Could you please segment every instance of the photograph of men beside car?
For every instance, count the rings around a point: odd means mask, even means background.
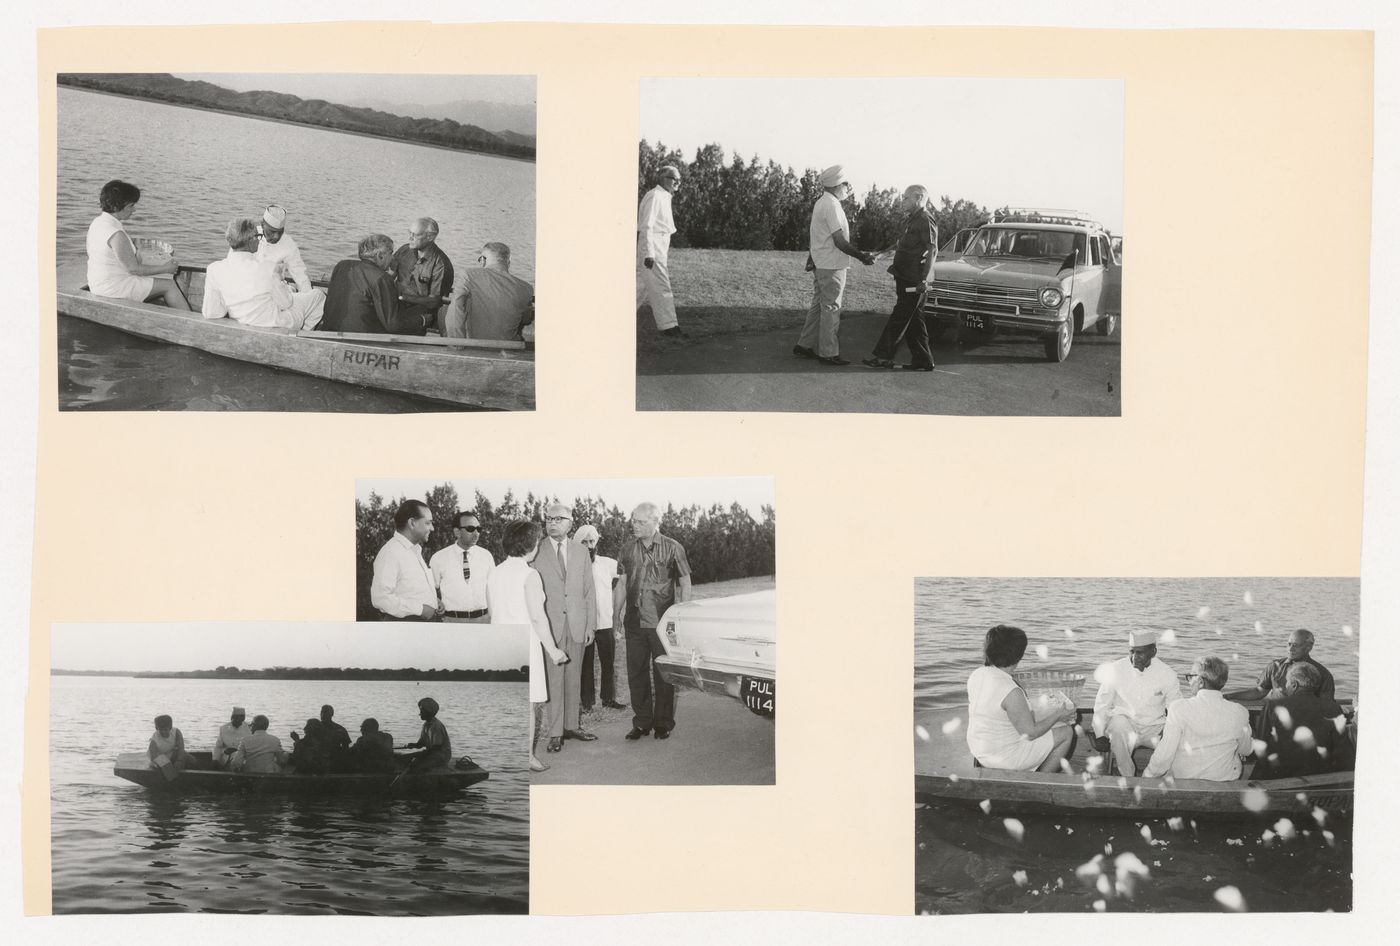
[[[533,714],[529,759],[533,780],[547,784],[773,784],[776,701],[776,527],[773,480],[764,476],[723,478],[467,480],[387,479],[358,481],[356,501],[357,612],[363,620],[463,623],[527,623],[532,627],[530,673]]]
[[[1123,87],[1118,80],[1002,79],[705,79],[643,80],[637,190],[637,406],[639,410],[733,410],[991,415],[1117,416],[1121,413],[1120,340],[1122,311]]]

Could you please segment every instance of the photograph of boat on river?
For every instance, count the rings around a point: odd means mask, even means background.
[[[915,910],[921,914],[1004,912],[1347,911],[1352,905],[1352,806],[1359,670],[1359,580],[1347,578],[920,578],[915,581]]]
[[[478,626],[469,636],[446,626],[397,629],[383,624],[317,623],[73,624],[52,627],[49,736],[52,909],[55,914],[158,912],[379,915],[525,914],[528,910],[529,846],[526,637],[524,626]]]
[[[426,622],[531,621],[532,781],[543,784],[774,784],[776,693],[776,519],[771,477],[711,477],[707,478],[470,480],[384,479],[356,481],[356,609],[360,619]]]
[[[59,405],[62,410],[225,410],[390,413],[453,410],[531,410],[534,406],[535,162],[535,78],[527,76],[60,74],[56,122],[58,142],[56,243]],[[238,246],[234,224],[259,231]],[[291,292],[278,304],[283,279]]]

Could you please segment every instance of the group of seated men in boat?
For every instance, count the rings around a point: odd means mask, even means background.
[[[407,243],[397,248],[390,237],[376,232],[359,240],[356,258],[337,262],[325,290],[313,286],[296,241],[286,233],[287,213],[281,206],[269,205],[259,219],[236,217],[225,226],[228,256],[207,265],[201,313],[210,320],[226,317],[248,325],[358,333],[423,336],[432,331],[443,337],[519,342],[534,319],[534,292],[530,284],[510,273],[511,247],[501,242],[485,242],[474,266],[458,279],[451,260],[437,244],[439,226],[433,218],[421,217],[410,225]],[[87,286],[94,295],[136,301],[159,301],[172,308],[190,310],[190,303],[174,278],[180,267],[174,257],[143,260],[122,224],[133,215],[142,193],[135,185],[116,179],[103,186],[99,198],[102,213],[90,225],[87,237]]]
[[[1336,701],[1333,675],[1310,656],[1315,635],[1301,628],[1290,635],[1286,656],[1270,661],[1251,688],[1225,691],[1231,668],[1218,656],[1201,656],[1194,660],[1184,693],[1177,673],[1157,657],[1158,634],[1147,630],[1128,634],[1128,656],[1101,666],[1095,675],[1099,685],[1091,719],[1096,749],[1110,753],[1119,775],[1232,781],[1242,777],[1244,761],[1254,758],[1252,779],[1274,779],[1353,769],[1355,725]],[[975,759],[984,767],[1047,772],[1068,771],[1076,734],[1087,734],[1077,725],[1078,710],[1063,692],[1038,696],[1034,705],[1012,675],[1027,649],[1027,635],[1019,628],[1000,624],[986,632],[983,665],[968,678],[969,715],[965,739]],[[1264,701],[1257,722],[1252,728],[1245,702]],[[1133,752],[1140,746],[1152,747],[1152,754],[1139,771]]]
[[[269,732],[270,721],[266,715],[256,715],[249,722],[244,707],[234,706],[229,722],[221,725],[211,753],[214,768],[245,773],[317,775],[328,774],[393,774],[401,770],[391,734],[381,731],[377,719],[367,718],[361,724],[359,738],[352,744],[347,729],[334,721],[334,707],[323,704],[318,718],[308,718],[302,733],[290,732],[293,749],[286,752],[280,739]],[[417,702],[423,725],[418,740],[401,747],[418,752],[406,754],[415,773],[450,768],[452,761],[451,740],[443,723],[437,717],[440,705],[430,696]],[[146,750],[151,763],[171,780],[185,769],[202,767],[185,746],[184,737],[168,714],[155,717],[155,731]]]

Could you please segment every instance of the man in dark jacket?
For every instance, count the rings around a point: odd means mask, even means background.
[[[914,184],[905,190],[899,208],[906,215],[903,229],[895,247],[894,260],[888,270],[895,278],[896,304],[871,356],[861,362],[868,367],[886,369],[895,367],[894,356],[901,341],[910,349],[911,361],[902,367],[908,370],[932,371],[934,367],[927,328],[921,313],[928,278],[937,249],[937,229],[929,209],[927,188]]]
[[[400,310],[396,281],[388,270],[394,255],[393,241],[384,234],[372,234],[359,241],[358,259],[341,261],[333,268],[319,330],[358,333],[413,335],[423,336],[434,315],[410,309]]]
[[[350,750],[354,765],[354,770],[363,773],[374,773],[391,774],[397,771],[393,749],[393,740],[389,733],[381,732],[377,720],[373,718],[366,718],[360,728],[361,735]]]
[[[1320,695],[1324,679],[1313,664],[1299,661],[1288,667],[1283,698],[1266,702],[1264,710],[1262,760],[1254,769],[1252,777],[1256,779],[1285,778],[1354,769],[1354,747],[1346,730],[1346,721],[1342,708],[1332,697]]]

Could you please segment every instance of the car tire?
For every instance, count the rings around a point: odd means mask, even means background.
[[[1114,314],[1110,314],[1102,317],[1096,325],[1099,336],[1111,336],[1116,329],[1119,316]]]
[[[1044,340],[1044,348],[1047,359],[1054,362],[1061,363],[1066,360],[1072,347],[1074,332],[1074,319],[1069,319],[1062,323],[1056,333],[1046,336]]]

